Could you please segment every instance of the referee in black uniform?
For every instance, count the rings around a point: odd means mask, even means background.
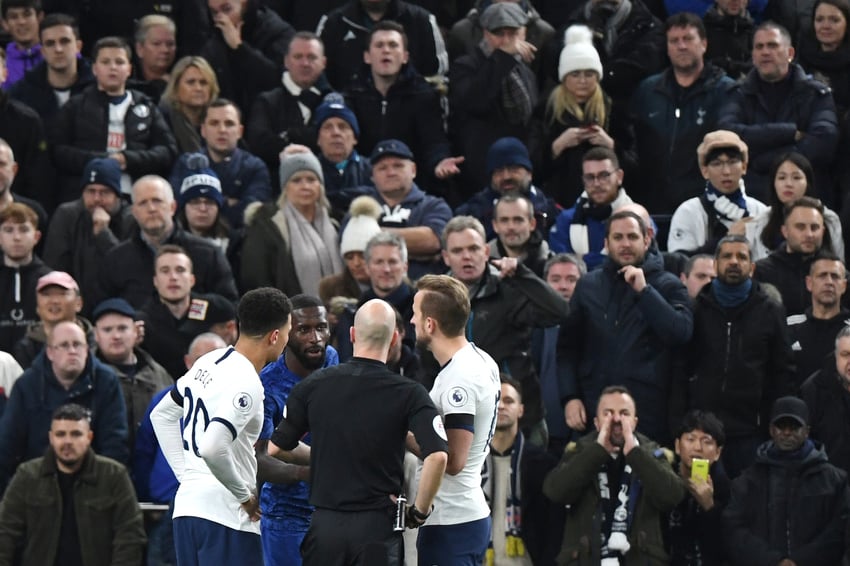
[[[350,362],[316,372],[297,384],[289,394],[284,415],[269,444],[269,454],[288,461],[306,464],[306,447],[298,441],[309,431],[312,437],[309,459],[312,488],[310,502],[315,508],[310,527],[301,547],[304,566],[402,566],[403,560],[402,532],[395,530],[397,507],[393,497],[402,489],[405,442],[408,431],[413,432],[424,460],[418,491],[413,504],[405,508],[403,520],[410,527],[418,527],[427,519],[447,463],[448,445],[440,416],[423,386],[388,370],[385,363],[391,343],[398,339],[394,311],[386,302],[376,299],[366,303],[356,312],[352,336],[354,356]]]

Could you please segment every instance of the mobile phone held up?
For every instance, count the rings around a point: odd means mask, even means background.
[[[697,458],[693,458],[691,466],[691,479],[700,482],[707,482],[709,473],[709,462],[707,459]]]

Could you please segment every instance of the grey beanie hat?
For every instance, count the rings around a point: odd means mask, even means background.
[[[320,182],[324,185],[324,179],[321,165],[316,156],[312,153],[305,152],[287,155],[281,161],[279,170],[280,186],[285,187],[291,176],[299,171],[308,170],[316,174]]]

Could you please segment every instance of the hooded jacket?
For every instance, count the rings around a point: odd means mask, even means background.
[[[11,352],[16,342],[24,336],[29,325],[39,320],[36,311],[37,300],[36,295],[36,285],[39,278],[53,270],[37,257],[33,256],[32,262],[18,267],[11,267],[0,263],[0,351]]]
[[[725,540],[731,564],[738,566],[764,566],[777,564],[786,557],[799,566],[821,566],[829,564],[840,564],[844,550],[845,527],[850,507],[846,473],[830,464],[824,450],[808,440],[795,456],[779,452],[771,442],[762,443],[757,452],[755,463],[733,482],[731,499],[723,515]]]

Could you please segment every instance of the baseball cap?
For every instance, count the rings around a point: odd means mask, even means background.
[[[135,309],[123,298],[111,298],[103,301],[96,306],[92,314],[91,321],[92,323],[96,323],[101,317],[107,314],[114,313],[126,316],[136,320],[137,316]]]
[[[60,271],[52,271],[38,279],[36,289],[37,293],[38,292],[51,285],[56,285],[68,290],[73,290],[79,292],[79,286],[72,276],[66,272]]]
[[[790,418],[798,422],[802,426],[808,425],[809,414],[808,407],[804,401],[796,397],[791,396],[787,396],[778,399],[775,401],[772,409],[770,421],[771,425],[784,418]]]
[[[370,160],[373,165],[383,158],[393,156],[414,161],[414,157],[412,152],[408,146],[402,141],[395,139],[386,139],[377,144],[371,153]]]

